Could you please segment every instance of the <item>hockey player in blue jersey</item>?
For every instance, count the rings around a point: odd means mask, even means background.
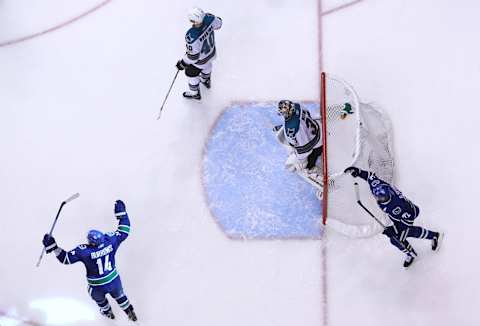
[[[42,241],[47,253],[54,252],[58,260],[62,263],[67,265],[82,262],[86,269],[86,274],[88,285],[88,291],[92,299],[96,302],[100,309],[101,314],[111,319],[115,318],[107,298],[106,293],[110,295],[127,315],[130,320],[135,321],[137,320],[133,307],[124,293],[120,277],[117,271],[115,263],[115,254],[121,243],[128,237],[130,230],[130,221],[126,212],[125,205],[121,200],[116,200],[114,208],[114,212],[116,217],[119,221],[116,232],[109,232],[105,234],[96,230],[89,231],[87,237],[88,243],[80,245],[68,252],[59,247],[53,237],[46,233]]]
[[[390,238],[391,243],[407,255],[403,266],[407,268],[413,263],[417,254],[411,245],[406,239],[410,237],[413,238],[426,239],[431,240],[431,248],[434,252],[438,250],[442,237],[441,233],[413,225],[415,219],[419,216],[420,210],[417,206],[408,199],[397,189],[391,185],[377,177],[374,173],[362,170],[355,167],[349,167],[344,171],[355,177],[359,177],[368,183],[371,191],[376,200],[378,205],[382,211],[386,213],[389,218],[394,224],[384,229],[383,234]]]
[[[215,33],[214,31],[220,29],[222,25],[222,19],[209,13],[205,13],[202,9],[196,7],[191,9],[188,15],[189,20],[193,25],[187,32],[185,37],[186,45],[186,52],[183,58],[177,62],[176,67],[180,70],[184,70],[188,80],[189,90],[182,94],[185,98],[201,100],[200,86],[200,82],[207,88],[211,88],[211,80],[212,62],[216,56]]]

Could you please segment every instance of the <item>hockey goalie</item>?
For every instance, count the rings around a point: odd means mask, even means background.
[[[317,176],[321,174],[321,166],[319,158],[322,154],[322,146],[321,125],[319,122],[320,117],[314,119],[309,111],[298,103],[295,103],[289,100],[281,100],[278,104],[278,114],[283,117],[284,121],[282,125],[275,127],[278,141],[286,147],[289,153],[287,160],[285,164],[287,169],[292,172],[296,172],[303,176],[310,175],[312,179],[316,180]]]

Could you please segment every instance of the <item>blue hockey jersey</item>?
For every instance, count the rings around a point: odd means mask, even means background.
[[[417,206],[408,199],[397,189],[391,185],[377,177],[373,172],[371,172],[360,170],[359,177],[367,181],[373,194],[373,189],[380,184],[383,184],[387,186],[390,193],[390,200],[382,203],[378,202],[377,203],[382,211],[384,211],[394,223],[402,223],[408,226],[412,226],[415,218],[418,216],[420,211],[418,206]]]
[[[68,252],[60,248],[55,251],[58,260],[64,264],[73,264],[78,262],[82,262],[86,269],[86,275],[89,286],[99,286],[108,284],[118,277],[118,273],[116,269],[115,260],[115,254],[121,243],[128,237],[130,230],[130,223],[127,213],[119,219],[119,223],[116,231],[106,233],[104,237],[104,241],[100,246],[95,247],[84,244],[80,245]]]

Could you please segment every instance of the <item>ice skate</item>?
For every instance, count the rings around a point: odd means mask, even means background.
[[[127,315],[129,319],[130,320],[135,322],[136,320],[137,322],[137,317],[135,313],[132,305],[130,305],[125,311],[125,312]]]
[[[211,80],[210,78],[206,78],[206,79],[201,81],[202,84],[208,89],[212,88],[211,87]]]
[[[113,320],[114,318],[115,320],[115,317],[112,311],[112,309],[110,309],[104,312],[101,311],[101,314],[106,317]]]
[[[443,239],[444,234],[442,233],[438,233],[433,237],[432,242],[432,247],[431,247],[433,251],[438,251],[440,247],[441,243]]]
[[[403,264],[403,267],[406,269],[408,269],[413,263],[415,259],[415,257],[411,255],[407,255],[407,256]]]
[[[185,98],[190,99],[201,100],[201,96],[199,91],[194,92],[192,91],[187,91],[183,93],[183,95]]]

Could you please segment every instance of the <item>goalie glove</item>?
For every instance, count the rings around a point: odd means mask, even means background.
[[[122,200],[118,200],[115,202],[114,211],[115,215],[117,219],[120,219],[127,215],[126,210],[126,208],[124,203]]]
[[[42,242],[45,248],[47,254],[52,252],[53,251],[58,248],[58,247],[54,238],[48,234],[45,234],[43,239]]]

